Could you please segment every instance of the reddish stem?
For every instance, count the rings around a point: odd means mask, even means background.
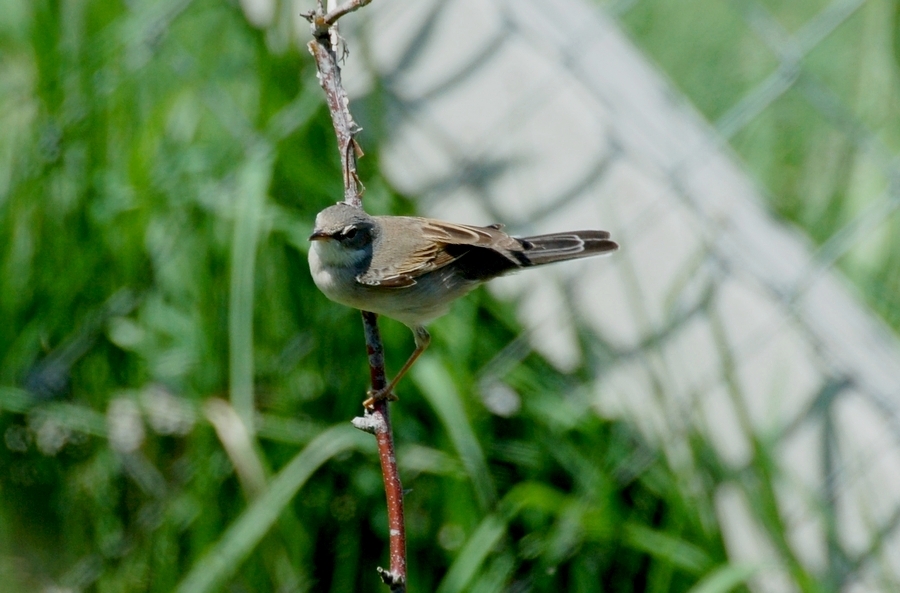
[[[406,592],[406,545],[403,500],[403,491],[398,470],[390,421],[388,401],[384,399],[377,399],[372,411],[367,413],[376,438],[382,470],[387,502],[390,552],[390,571],[379,570],[382,578],[390,587],[392,592]],[[375,313],[362,312],[370,370],[372,388],[376,391],[386,387],[383,347]]]

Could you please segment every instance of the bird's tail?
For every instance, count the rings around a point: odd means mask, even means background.
[[[515,254],[520,259],[520,263],[525,266],[534,266],[610,253],[618,249],[618,244],[610,239],[610,235],[607,231],[593,230],[585,230],[548,234],[519,239],[525,249]]]

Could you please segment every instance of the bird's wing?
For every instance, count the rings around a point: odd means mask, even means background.
[[[500,225],[481,227],[463,225],[423,218],[403,217],[378,217],[384,233],[391,236],[391,250],[376,249],[371,263],[367,271],[357,277],[358,282],[372,286],[399,288],[415,285],[417,277],[444,267],[456,260],[467,252],[466,246],[504,250],[522,250],[521,243],[500,230]]]

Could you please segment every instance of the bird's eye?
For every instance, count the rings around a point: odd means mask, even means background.
[[[353,225],[349,225],[342,232],[342,236],[346,239],[352,240],[356,236],[358,231],[357,227]]]

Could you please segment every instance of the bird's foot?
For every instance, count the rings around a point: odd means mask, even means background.
[[[373,409],[376,402],[385,400],[390,401],[397,401],[400,399],[392,392],[386,388],[379,390],[368,390],[367,393],[368,398],[363,403],[364,408],[371,410]]]

